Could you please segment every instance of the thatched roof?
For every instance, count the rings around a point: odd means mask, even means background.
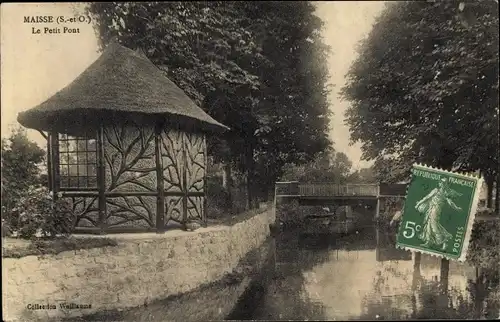
[[[166,77],[164,73],[151,62],[143,53],[129,49],[116,43],[112,43],[104,51],[101,56],[71,83],[41,104],[29,110],[19,113],[18,118],[19,123],[26,127],[44,131],[54,130],[67,133],[72,129],[89,127],[92,122],[115,121],[120,118],[146,118],[154,120],[164,119],[168,122],[179,125],[189,124],[203,130],[216,131],[222,131],[228,128],[213,119],[192,101],[182,90]]]

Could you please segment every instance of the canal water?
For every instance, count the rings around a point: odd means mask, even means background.
[[[244,300],[227,319],[280,320],[366,320],[383,319],[387,320],[410,319],[451,319],[498,318],[498,307],[488,307],[478,284],[482,284],[484,294],[484,282],[475,268],[463,263],[450,262],[449,273],[449,286],[447,294],[439,292],[440,258],[422,255],[420,261],[420,265],[415,265],[415,257],[412,253],[394,248],[395,232],[369,225],[347,236],[319,235],[302,236],[299,231],[278,234],[274,241],[275,247],[272,275],[264,284],[256,288],[257,296],[250,296],[250,300]]]
[[[239,320],[394,320],[424,319],[498,319],[500,315],[499,300],[491,300],[489,295],[499,282],[498,273],[482,271],[463,263],[449,262],[448,293],[439,292],[440,258],[422,255],[417,266],[414,254],[394,248],[396,231],[369,225],[342,237],[334,234],[303,235],[300,230],[279,233],[269,239],[259,248],[251,252],[239,265],[243,267],[255,267],[248,272],[233,276],[178,297],[155,301],[143,306],[122,311],[101,312],[90,316],[64,319],[67,321],[192,321]]]

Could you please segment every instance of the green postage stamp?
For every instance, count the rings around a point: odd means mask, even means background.
[[[466,256],[475,215],[477,209],[482,182],[481,178],[469,175],[456,173],[421,165],[414,165],[412,171],[412,179],[408,188],[402,218],[397,237],[396,247],[404,249],[433,255],[453,260],[464,261]]]

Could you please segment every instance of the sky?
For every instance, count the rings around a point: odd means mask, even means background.
[[[1,8],[0,29],[1,35],[1,137],[7,136],[12,128],[18,124],[16,120],[18,113],[31,108],[44,101],[68,84],[89,66],[98,57],[96,36],[92,24],[78,23],[71,27],[79,28],[79,34],[43,34],[43,27],[47,24],[31,24],[23,22],[24,16],[33,15],[41,16],[45,15],[74,17],[73,8],[82,4],[58,3],[2,3]],[[325,21],[323,33],[325,43],[331,46],[333,50],[328,62],[330,74],[330,82],[336,86],[330,95],[330,107],[334,114],[331,124],[330,135],[337,151],[346,153],[353,163],[353,169],[369,166],[371,163],[360,161],[361,153],[359,144],[349,146],[349,129],[344,123],[344,114],[349,102],[342,102],[337,94],[344,83],[344,77],[355,56],[354,46],[368,34],[375,18],[383,7],[384,1],[331,1],[317,3],[317,15]],[[38,132],[29,129],[28,136],[40,145],[45,146],[46,142]],[[33,28],[42,28],[42,34],[33,34]]]

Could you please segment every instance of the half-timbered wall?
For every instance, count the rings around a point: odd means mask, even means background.
[[[117,124],[104,128],[103,138],[105,174],[106,208],[106,224],[108,228],[117,227],[155,227],[156,223],[157,186],[155,140],[155,127],[142,127],[132,123],[127,124]]]
[[[77,188],[67,192],[63,187],[60,187],[66,197],[71,199],[76,217],[75,226],[85,228],[102,228],[109,230],[125,228],[164,229],[176,224],[181,224],[189,220],[199,220],[204,222],[205,190],[206,143],[204,134],[185,132],[169,128],[157,129],[153,126],[145,127],[130,122],[123,124],[117,124],[105,127],[102,132],[102,152],[98,154],[102,160],[96,160],[104,166],[104,170],[96,180],[102,184],[94,190],[85,190],[85,196],[80,196]],[[99,201],[99,191],[103,186],[105,205],[100,207]],[[103,213],[104,226],[99,219],[99,208]]]
[[[204,135],[192,133],[183,132],[173,129],[164,129],[161,134],[161,157],[162,163],[165,194],[165,224],[169,224],[170,221],[181,223],[184,219],[190,220],[204,220],[204,206],[206,151],[206,144]]]

